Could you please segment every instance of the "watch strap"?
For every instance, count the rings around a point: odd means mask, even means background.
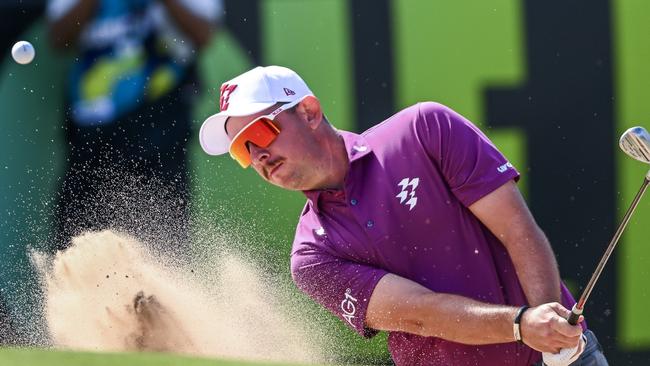
[[[523,340],[522,339],[520,326],[521,320],[525,311],[529,309],[529,306],[525,305],[519,308],[514,319],[513,323],[513,327],[514,337],[517,342],[521,344],[523,344]]]

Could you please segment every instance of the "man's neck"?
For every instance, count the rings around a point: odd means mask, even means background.
[[[325,167],[328,172],[330,172],[321,184],[319,184],[317,189],[335,189],[340,190],[344,188],[345,182],[349,168],[349,160],[345,143],[342,136],[334,131],[328,140],[326,155],[329,159],[325,163]]]

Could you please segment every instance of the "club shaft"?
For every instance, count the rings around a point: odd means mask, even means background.
[[[590,280],[584,290],[576,306],[578,309],[582,310],[587,300],[591,293],[593,288],[604,268],[613,251],[638,204],[640,200],[647,188],[650,181],[650,170],[644,180],[642,185],[627,211],[615,234],[609,244],[605,253],[599,263]]]

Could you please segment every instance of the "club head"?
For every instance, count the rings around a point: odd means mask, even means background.
[[[620,148],[628,155],[639,161],[650,164],[650,135],[645,128],[638,126],[637,127],[633,127],[624,132],[620,139],[619,144]]]

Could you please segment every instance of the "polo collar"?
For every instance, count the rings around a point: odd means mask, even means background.
[[[365,138],[361,135],[351,132],[342,130],[338,130],[339,134],[343,139],[347,154],[350,167],[348,170],[348,175],[345,179],[344,186],[347,186],[348,177],[351,170],[351,165],[356,161],[371,153],[372,149]],[[318,204],[321,194],[326,191],[326,189],[316,190],[302,191],[308,199],[311,209],[318,214],[319,210]]]

